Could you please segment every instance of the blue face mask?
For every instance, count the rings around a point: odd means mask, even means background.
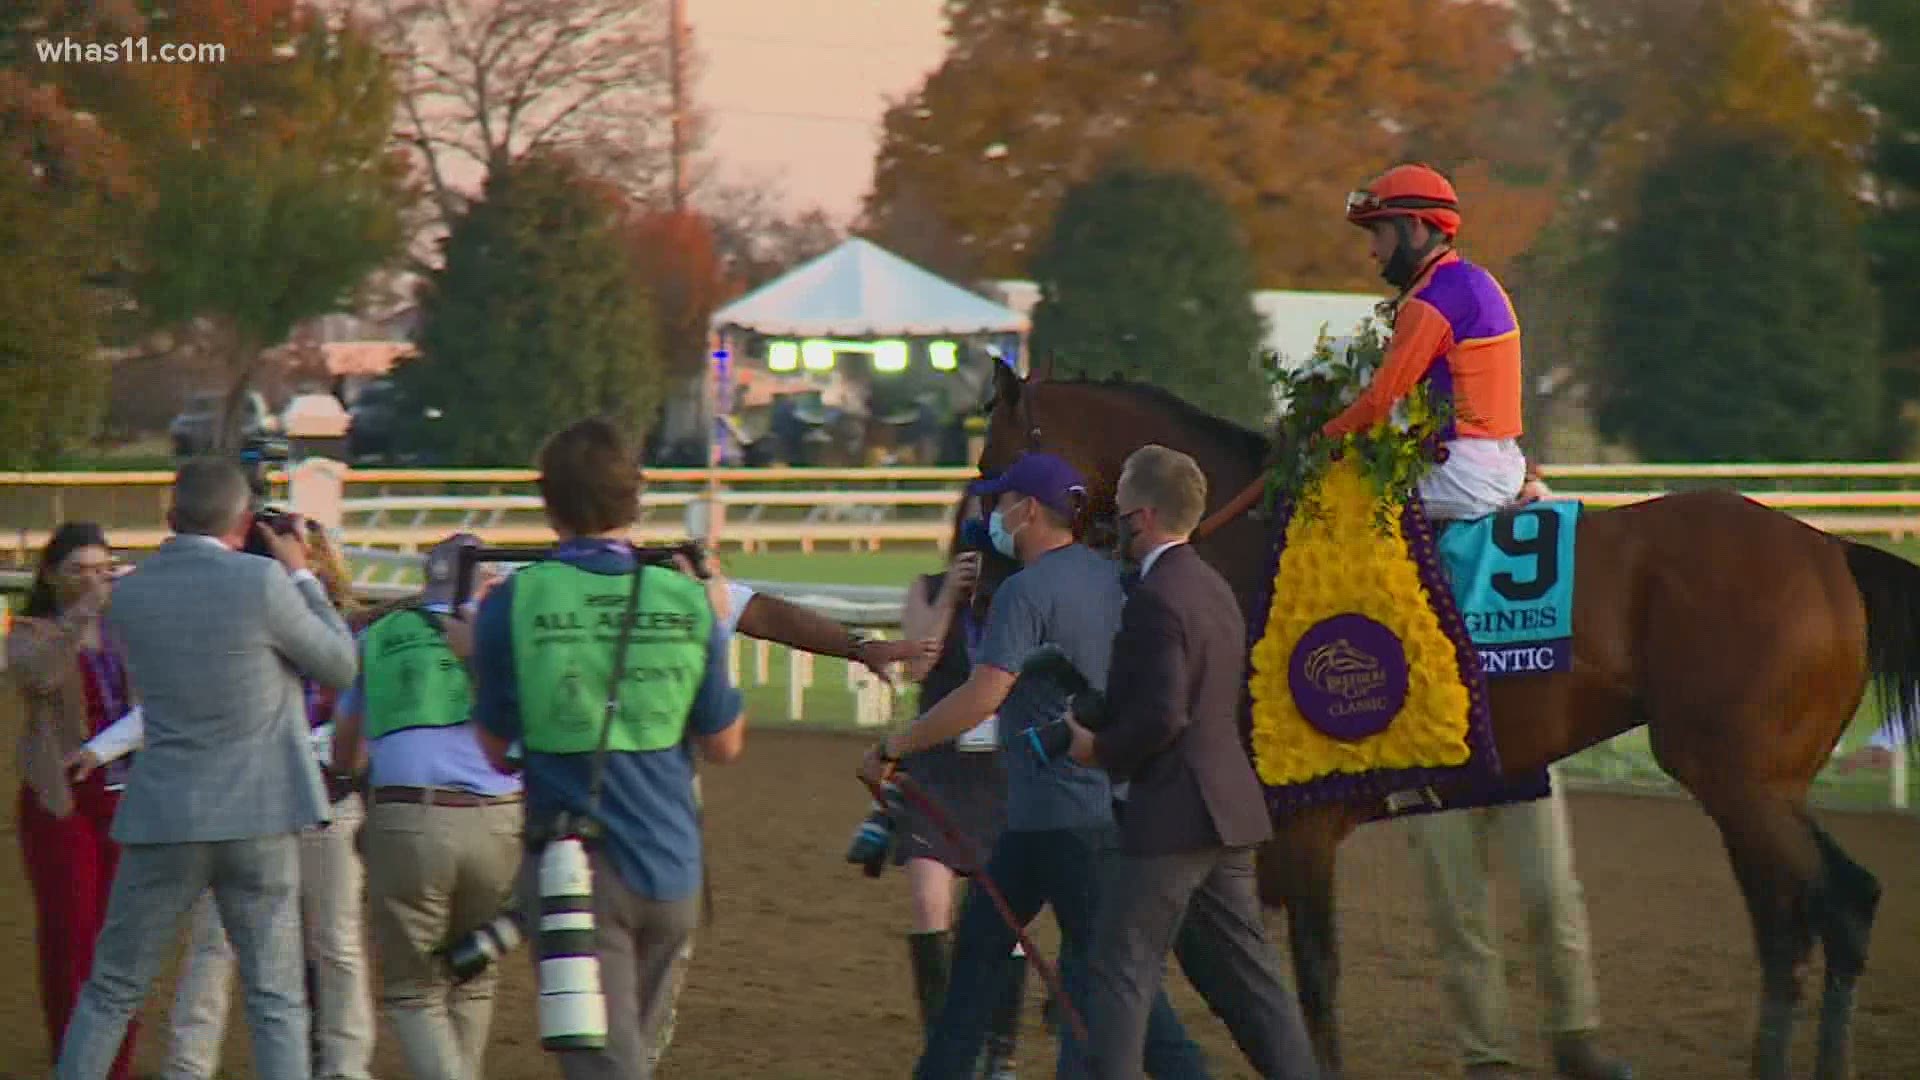
[[[995,550],[1008,559],[1018,559],[1015,538],[1016,530],[1010,532],[1006,527],[1002,511],[995,509],[990,516],[988,526],[990,538]]]

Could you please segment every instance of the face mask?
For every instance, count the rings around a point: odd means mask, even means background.
[[[1003,556],[1010,559],[1018,559],[1015,537],[1019,529],[1009,531],[1005,523],[1005,517],[1002,511],[996,509],[990,516],[988,528],[991,541],[995,550]]]
[[[1404,218],[1396,218],[1393,223],[1399,241],[1392,254],[1382,268],[1381,275],[1395,289],[1404,289],[1413,282],[1422,263],[1440,245],[1442,238],[1438,232],[1430,232],[1428,243],[1421,249],[1414,249],[1411,239],[1409,221]]]

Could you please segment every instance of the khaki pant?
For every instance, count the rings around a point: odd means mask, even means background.
[[[412,1080],[474,1080],[482,1075],[499,961],[466,984],[455,986],[433,951],[495,918],[510,901],[522,855],[521,842],[522,804],[465,807],[387,803],[374,806],[369,815],[365,845],[372,934],[381,958],[380,1006],[399,1042]]]
[[[1582,890],[1574,872],[1566,804],[1557,782],[1549,798],[1507,806],[1423,815],[1407,820],[1411,841],[1428,886],[1429,916],[1437,938],[1445,987],[1468,1065],[1515,1063],[1508,1046],[1506,985],[1492,909],[1490,861],[1495,846],[1519,887],[1534,948],[1539,983],[1546,1001],[1545,1028],[1550,1037],[1593,1032],[1598,1026],[1597,997]]]

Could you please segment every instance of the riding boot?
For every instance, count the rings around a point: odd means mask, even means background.
[[[1018,1038],[1025,997],[1028,960],[1023,950],[1016,946],[1012,955],[1007,979],[1001,1000],[996,1005],[982,1073],[983,1080],[1013,1080]]]
[[[946,930],[911,933],[908,940],[915,989],[924,1032],[929,1030],[943,1007],[950,974],[949,934]]]
[[[1553,1041],[1553,1062],[1556,1076],[1570,1080],[1631,1080],[1634,1074],[1632,1068],[1624,1062],[1604,1057],[1595,1047],[1589,1035],[1580,1034],[1555,1037]]]

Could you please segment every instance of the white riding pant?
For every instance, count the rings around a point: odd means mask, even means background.
[[[1427,474],[1417,488],[1429,519],[1467,520],[1493,513],[1507,506],[1519,496],[1526,479],[1526,458],[1517,442],[1511,439],[1460,438],[1447,442],[1448,457]]]

